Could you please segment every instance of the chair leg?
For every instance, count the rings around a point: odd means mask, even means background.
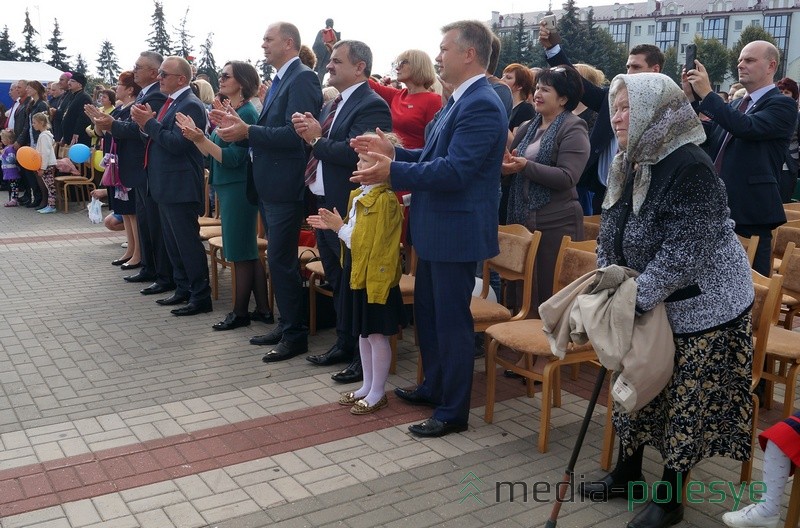
[[[553,377],[554,378],[552,387],[553,393],[552,397],[553,399],[553,407],[560,408],[562,404],[561,397],[560,381],[561,375],[561,369],[559,364],[555,371]],[[551,361],[547,363],[555,363]]]
[[[535,393],[534,381],[531,377],[526,380],[526,393],[529,398],[533,398]],[[531,354],[524,354],[525,368],[528,372],[533,371],[533,365],[535,362]]]
[[[579,363],[574,363],[576,364],[571,365],[571,379],[574,381],[578,380],[580,371],[581,364]]]
[[[764,408],[770,410],[772,407],[774,396],[774,389],[775,381],[767,379],[765,385],[765,389],[763,397],[764,399]],[[765,359],[764,371],[773,374],[775,371],[776,361],[769,357]]]
[[[784,528],[796,528],[800,519],[800,476],[796,472],[793,481],[787,514]]]
[[[493,420],[493,415],[496,393],[496,365],[495,363],[499,342],[492,338],[486,350],[486,359],[487,363],[486,376],[487,381],[486,398],[484,421],[491,424]]]
[[[214,300],[218,300],[218,280],[219,278],[217,265],[218,263],[216,255],[217,251],[216,246],[209,246],[210,257],[211,265],[211,269],[212,295]]]
[[[390,374],[396,374],[397,370],[397,356],[398,340],[399,334],[394,334],[390,339],[390,345],[392,353],[391,361],[390,366],[390,371],[389,369]]]
[[[786,386],[784,398],[783,415],[781,416],[785,419],[789,417],[793,412],[796,392],[796,388],[798,369],[800,369],[800,363],[795,363],[790,366],[787,365],[786,378]]]
[[[540,429],[538,444],[538,449],[540,453],[546,453],[549,439],[550,417],[551,417],[553,385],[556,381],[557,373],[560,367],[557,361],[548,361],[543,370],[543,382],[541,394],[542,401],[541,406]]]
[[[613,457],[613,450],[615,439],[615,432],[612,419],[613,413],[613,400],[610,382],[610,376],[611,372],[609,371],[607,378],[609,381],[609,390],[607,396],[607,411],[605,421],[605,425],[603,441],[600,464],[601,468],[606,471],[610,471]]]
[[[742,463],[740,474],[740,483],[749,483],[752,477],[752,473],[754,454],[758,445],[757,435],[759,400],[757,394],[752,394],[753,406],[753,411],[751,433],[751,453],[749,458]]]

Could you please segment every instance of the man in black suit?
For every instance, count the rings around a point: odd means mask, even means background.
[[[14,149],[16,150],[20,148],[19,141],[28,123],[27,107],[31,98],[26,95],[27,83],[25,80],[18,80],[11,85],[9,93],[14,104],[10,110],[8,128],[13,130],[17,139]],[[30,180],[36,181],[35,171],[31,171],[23,167],[19,166],[19,171],[23,177],[19,181],[21,188],[24,192],[19,202],[29,208],[38,207],[42,200],[41,192],[37,184],[29,185]],[[26,141],[23,145],[28,145]]]
[[[71,72],[71,76],[67,82],[67,86],[69,94],[69,101],[64,113],[62,123],[62,136],[60,140],[63,144],[70,145],[77,142],[86,145],[90,145],[90,139],[85,129],[92,123],[84,110],[84,106],[92,103],[91,97],[84,91],[87,80],[86,76],[78,72]]]
[[[327,70],[329,74],[329,85],[334,86],[340,93],[339,97],[324,107],[318,122],[310,113],[293,115],[295,130],[312,148],[311,157],[306,172],[306,181],[318,207],[338,211],[342,216],[347,212],[349,194],[356,186],[350,179],[358,161],[358,154],[348,145],[351,139],[377,128],[387,131],[391,131],[391,112],[385,101],[371,89],[367,82],[372,68],[372,52],[367,45],[359,41],[346,40],[337,42],[333,48]],[[333,375],[333,380],[347,383],[362,380],[361,356],[355,352],[356,344],[350,329],[342,325],[342,312],[349,309],[350,299],[340,299],[342,276],[340,242],[336,232],[325,230],[316,230],[317,245],[327,281],[332,286],[337,317],[337,341],[325,354],[307,356],[308,361],[318,365],[329,365],[342,361],[353,360],[346,369]]]
[[[321,89],[318,77],[311,69],[301,63],[298,56],[301,43],[298,28],[291,23],[277,22],[268,27],[262,43],[266,62],[278,70],[268,92],[257,125],[248,125],[235,114],[217,110],[211,111],[212,119],[218,123],[217,134],[227,142],[247,140],[252,152],[253,174],[255,185],[265,213],[269,244],[267,258],[280,316],[279,326],[267,335],[253,337],[250,344],[275,346],[261,358],[266,362],[280,361],[307,352],[307,330],[303,308],[303,293],[298,260],[298,244],[300,227],[303,220],[304,175],[307,162],[305,144],[295,130],[291,118],[296,113],[318,116],[322,103]]]
[[[131,120],[119,121],[97,109],[94,105],[87,105],[85,109],[97,127],[102,130],[110,131],[113,137],[125,140],[131,140],[131,148],[135,148],[133,143],[138,140],[140,153],[127,159],[120,159],[120,165],[125,172],[126,180],[131,177],[136,195],[136,213],[141,251],[142,266],[139,273],[123,278],[128,282],[140,283],[149,282],[153,283],[141,290],[144,295],[160,294],[175,289],[172,267],[164,242],[158,206],[148,191],[147,174],[144,165],[144,152],[147,139],[142,133],[137,123]],[[159,53],[152,51],[145,51],[140,54],[133,68],[134,80],[142,89],[136,99],[136,103],[150,106],[152,111],[159,112],[166,99],[166,95],[161,92],[158,73],[163,60]]]
[[[199,128],[205,129],[207,121],[205,106],[192,92],[189,86],[192,76],[191,67],[184,58],[173,56],[164,60],[158,73],[161,92],[167,95],[167,99],[157,114],[146,104],[133,104],[130,115],[148,138],[145,148],[144,164],[147,171],[149,191],[158,207],[166,250],[173,268],[173,278],[177,288],[172,296],[156,301],[162,305],[169,306],[189,303],[170,312],[177,316],[188,316],[212,311],[212,306],[205,249],[199,235],[198,216],[202,210],[204,179],[203,156],[190,140],[184,137],[174,118],[178,112],[190,117]]]
[[[613,159],[618,149],[617,141],[610,124],[608,87],[600,88],[584,78],[583,83],[584,92],[581,101],[584,105],[598,113],[596,123],[590,132],[590,156],[578,185],[586,188],[593,193],[592,208],[594,214],[600,214],[606,187],[608,173]],[[664,62],[664,55],[657,46],[646,44],[636,46],[630,50],[626,65],[626,74],[633,74],[647,72],[661,72]],[[539,40],[546,52],[547,63],[551,66],[572,64],[561,47],[561,38],[555,30],[548,30],[544,25],[540,25]]]
[[[703,122],[709,139],[704,145],[726,187],[732,219],[736,222],[735,232],[743,237],[760,236],[753,268],[763,275],[769,275],[771,268],[771,230],[786,221],[779,188],[780,175],[790,136],[797,120],[797,106],[793,99],[784,95],[775,87],[773,80],[779,61],[779,50],[773,45],[764,41],[755,41],[746,45],[739,54],[738,65],[739,81],[747,91],[745,98],[727,104],[712,90],[705,67],[695,60],[696,68],[685,73],[684,90],[691,101],[695,99],[691,88],[700,100],[695,108],[711,119]]]

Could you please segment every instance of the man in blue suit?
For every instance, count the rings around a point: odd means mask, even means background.
[[[168,97],[157,114],[148,104],[134,104],[131,108],[131,117],[147,137],[144,160],[149,192],[158,207],[166,251],[172,266],[176,290],[172,296],[155,301],[164,306],[187,305],[172,309],[171,314],[178,316],[188,316],[210,312],[212,308],[205,248],[199,236],[198,216],[202,211],[204,180],[203,156],[190,140],[184,137],[176,122],[176,113],[181,113],[192,118],[195,124],[204,130],[207,120],[205,108],[200,100],[193,94],[189,85],[192,77],[191,67],[184,58],[173,56],[165,59],[158,71],[160,90]]]
[[[367,185],[390,180],[395,190],[412,190],[412,237],[419,257],[415,286],[415,314],[425,377],[424,383],[414,389],[396,389],[397,396],[412,404],[436,407],[431,418],[408,428],[414,435],[435,437],[467,429],[474,362],[474,325],[469,306],[477,262],[498,255],[498,177],[505,148],[508,122],[505,109],[485,77],[491,50],[492,32],[479,21],[461,21],[444,26],[437,63],[442,80],[454,86],[453,96],[438,116],[427,137],[424,148],[415,150],[394,149],[386,139],[362,136],[353,141],[354,148],[377,161],[374,166],[354,173],[353,181]]]
[[[322,106],[321,88],[317,75],[299,61],[300,38],[298,28],[292,24],[280,22],[268,26],[263,41],[265,60],[277,70],[257,123],[249,126],[234,113],[230,114],[217,110],[211,112],[212,119],[220,123],[217,134],[227,142],[247,140],[251,149],[254,181],[265,215],[269,244],[267,258],[280,317],[279,325],[270,333],[252,338],[250,344],[275,346],[262,357],[263,362],[281,361],[306,352],[308,330],[305,324],[302,284],[299,271],[298,252],[299,233],[303,217],[304,175],[308,157],[304,142],[296,132],[292,120],[292,115],[309,113],[316,118]]]

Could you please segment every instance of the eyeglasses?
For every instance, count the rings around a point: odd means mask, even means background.
[[[227,80],[233,78],[233,75],[223,72],[223,73],[219,75],[219,80]]]
[[[180,76],[183,74],[177,73],[172,73],[166,72],[163,70],[159,70],[158,72],[158,76],[162,78],[164,78],[170,76]]]
[[[400,61],[396,61],[392,63],[392,69],[397,70],[401,68],[405,65],[409,64],[409,61],[404,59]]]
[[[137,71],[147,69],[155,69],[150,66],[142,65],[135,64],[133,68],[132,69],[133,71]]]

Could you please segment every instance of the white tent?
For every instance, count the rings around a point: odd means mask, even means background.
[[[0,61],[0,101],[8,107],[11,102],[8,93],[11,84],[21,79],[28,80],[37,80],[43,83],[47,83],[57,81],[63,72],[45,63],[41,62]]]

